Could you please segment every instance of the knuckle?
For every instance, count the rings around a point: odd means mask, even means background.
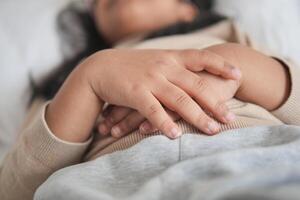
[[[150,70],[146,72],[145,76],[149,79],[152,80],[156,80],[158,76],[159,73],[158,73],[157,69],[150,69]],[[160,68],[159,66],[158,68]]]
[[[150,105],[147,110],[147,114],[150,118],[151,117],[159,113],[159,109],[157,105],[155,104],[151,105]]]
[[[180,94],[176,97],[175,102],[175,103],[181,105],[182,106],[186,105],[189,101],[189,96],[185,94]]]
[[[193,85],[193,89],[194,87],[198,93],[202,93],[207,90],[208,85],[205,79],[201,78],[197,78],[197,80],[196,78]]]
[[[221,101],[219,101],[215,104],[214,108],[213,108],[216,113],[223,114],[227,109],[227,107],[225,103]]]
[[[197,115],[195,119],[195,123],[198,124],[200,125],[198,126],[204,127],[207,122],[208,122],[208,117],[203,113],[201,113]]]
[[[158,129],[163,131],[167,130],[170,125],[170,121],[168,119],[164,119],[166,120],[162,121],[162,123],[160,123]]]
[[[183,50],[183,53],[190,56],[191,57],[196,57],[196,59],[199,55],[198,52],[199,54],[199,50],[191,49],[185,49],[187,50]]]
[[[129,124],[126,120],[123,121],[118,124],[118,126],[120,129],[122,133],[127,133],[129,130],[130,129]]]
[[[214,63],[219,60],[217,58],[215,55],[216,54],[214,54],[208,50],[203,50],[199,52],[199,55],[200,57],[205,63],[210,64]]]
[[[225,65],[225,60],[220,56],[219,55],[208,50],[203,50],[199,52],[200,54],[201,59],[202,59],[204,64],[209,65],[212,67],[214,67],[216,71],[215,72],[216,74],[220,74],[221,70],[222,72]]]
[[[208,50],[202,50],[198,52],[198,56],[199,56],[203,59],[207,59],[211,57],[211,52]]]
[[[131,88],[131,92],[133,92],[135,94],[139,94],[144,91],[145,91],[145,89],[143,85],[138,83],[133,83],[135,84],[132,84]]]
[[[165,59],[169,59],[173,57],[174,55],[174,51],[172,50],[161,50],[159,53],[160,57]]]
[[[169,51],[162,51],[157,58],[155,62],[156,66],[156,67],[164,69],[165,68],[169,66],[171,66],[175,64],[176,64],[176,60],[173,52]]]

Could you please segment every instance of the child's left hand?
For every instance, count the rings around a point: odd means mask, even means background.
[[[111,134],[114,137],[121,137],[133,131],[138,129],[144,134],[148,134],[157,131],[151,124],[150,122],[146,120],[143,116],[136,111],[129,108],[117,106],[110,105],[103,114],[104,120],[98,126],[98,130],[100,134],[105,135]],[[225,102],[233,98],[238,89],[241,84],[237,81],[231,80],[227,80],[217,76],[210,74],[206,72],[200,72],[199,75],[202,78],[207,82],[207,87],[203,91],[203,95],[212,98],[217,99],[220,103],[221,106],[224,101]],[[177,114],[167,109],[167,112],[172,118],[175,122],[181,118]],[[207,105],[200,105],[204,110],[208,110]],[[225,119],[221,121],[224,123],[230,123]],[[234,118],[234,116],[231,117]]]

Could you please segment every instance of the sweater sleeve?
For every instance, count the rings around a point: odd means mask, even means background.
[[[0,200],[15,200],[19,199],[28,200],[32,199],[35,191],[51,174],[60,169],[80,162],[83,155],[90,143],[92,139],[84,143],[69,143],[61,140],[54,135],[47,126],[45,119],[45,110],[47,106],[45,104],[35,117],[31,121],[29,125],[21,134],[17,142],[12,149],[7,155],[0,168]]]
[[[299,67],[288,61],[276,58],[277,59],[283,63],[288,69],[289,75],[290,75],[291,87],[290,94],[286,102],[277,109],[271,113],[286,124],[291,125],[295,125],[300,126],[300,74],[300,67]]]

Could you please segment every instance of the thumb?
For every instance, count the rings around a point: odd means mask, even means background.
[[[199,12],[197,8],[193,5],[189,3],[184,2],[180,2],[180,4],[178,8],[178,12],[177,13],[179,21],[184,22],[189,22],[193,21],[196,16],[198,13]]]

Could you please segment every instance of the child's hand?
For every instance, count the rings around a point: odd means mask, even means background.
[[[197,8],[190,3],[180,0],[100,0],[95,6],[94,12],[95,20],[103,35],[111,42],[115,42],[130,36],[152,32],[170,25],[180,22],[188,22],[193,20],[197,13]]]
[[[182,133],[177,126],[166,113],[161,103],[167,108],[176,112],[187,121],[207,134],[214,134],[219,131],[219,126],[216,122],[203,112],[199,104],[214,114],[220,121],[227,122],[231,116],[223,101],[219,98],[215,98],[210,95],[212,89],[206,79],[200,77],[190,71],[199,71],[206,70],[211,73],[217,75],[221,75],[226,78],[239,79],[241,75],[238,69],[232,67],[225,62],[223,58],[211,52],[203,50],[186,50],[176,51],[171,50],[167,51],[161,50],[108,50],[92,57],[84,63],[92,67],[92,77],[90,82],[93,89],[101,99],[114,105],[118,105],[128,107],[137,110],[144,116],[157,128],[171,138],[177,137]]]
[[[110,133],[114,137],[121,137],[137,129],[141,130],[141,133],[148,134],[158,130],[138,112],[129,108],[117,106],[110,105],[103,113],[104,121],[98,125],[99,134],[106,135]],[[207,100],[217,100],[220,105],[224,106],[226,102],[232,98],[235,94],[239,86],[239,81],[230,80],[226,80],[222,78],[209,74],[205,72],[200,72],[199,75],[200,78],[204,79],[207,84],[207,86],[203,92],[202,90],[202,95],[206,97]],[[175,113],[169,110],[166,110],[170,117],[175,121],[179,120],[181,117]],[[219,118],[220,121],[224,123],[230,123],[235,117],[232,113],[227,119],[223,117]],[[205,109],[209,109],[205,103],[206,102],[202,102],[201,107]],[[223,109],[226,110],[226,108]]]
[[[205,70],[215,75],[220,75],[228,79],[241,79],[241,73],[238,68],[233,67],[226,62],[223,58],[207,50],[127,50],[108,50],[99,52],[86,59],[69,77],[48,107],[46,114],[46,120],[51,130],[60,138],[69,141],[84,141],[89,137],[94,124],[102,109],[104,101],[112,104],[131,108],[138,111],[146,118],[150,121],[153,126],[157,128],[170,138],[175,138],[181,135],[181,131],[165,111],[165,107],[177,113],[184,119],[191,124],[208,134],[213,134],[219,131],[219,125],[200,108],[199,104],[205,107],[221,120],[229,114],[225,105],[217,99],[213,99],[207,94],[208,90],[208,84],[205,80],[193,73]]]
[[[280,61],[246,46],[238,44],[230,43],[225,44],[217,45],[206,48],[211,51],[221,56],[235,66],[238,66],[244,75],[241,81],[241,85],[235,96],[236,98],[246,102],[252,103],[260,106],[270,111],[272,111],[280,107],[288,98],[290,94],[291,83],[290,76],[288,69],[285,64]]]
[[[101,135],[106,136],[110,134],[114,137],[118,138],[128,134],[138,129],[140,129],[141,133],[145,134],[152,133],[158,130],[158,129],[152,126],[150,128],[149,124],[150,124],[147,120],[147,125],[142,126],[140,125],[146,123],[146,118],[144,117],[137,111],[127,107],[119,106],[109,105],[104,111],[102,115],[104,118],[104,120],[100,122],[97,126],[98,131]],[[178,114],[165,108],[166,111],[173,121],[176,121],[181,118]],[[147,131],[144,127],[144,126],[146,126]]]
[[[210,96],[215,98],[215,94],[224,94],[224,102],[229,99],[225,97],[231,98],[234,93],[235,97],[243,101],[253,103],[261,106],[269,110],[273,110],[277,108],[285,102],[289,95],[290,89],[290,77],[285,66],[277,60],[244,46],[236,44],[222,44],[206,48],[211,51],[221,56],[240,68],[244,75],[243,80],[239,80],[239,87],[235,87],[234,85],[228,85],[228,79],[226,83],[210,82],[211,87],[216,89],[219,88],[218,90],[210,90]],[[114,136],[118,136],[118,132],[121,136],[138,128],[139,126],[145,119],[135,111],[122,108],[122,109],[116,107],[106,114],[106,120],[98,127],[101,133],[107,134],[111,131]],[[151,130],[151,129],[155,130],[152,125],[146,122],[139,127],[147,127]],[[206,108],[203,104],[199,104],[205,109]],[[117,131],[121,128],[121,133]],[[210,78],[218,78],[213,76]],[[219,119],[216,115],[215,118]]]

